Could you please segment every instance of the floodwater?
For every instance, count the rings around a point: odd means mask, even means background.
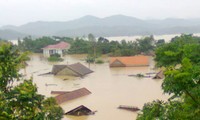
[[[92,110],[98,110],[94,115],[80,117],[64,116],[63,120],[125,120],[134,120],[137,116],[137,112],[132,112],[124,110],[116,109],[120,105],[124,105],[137,106],[142,109],[144,103],[159,99],[163,100],[167,100],[168,96],[163,94],[161,87],[162,80],[154,80],[150,78],[145,78],[141,79],[127,76],[130,74],[153,72],[153,61],[151,61],[151,65],[148,67],[133,67],[113,68],[109,68],[108,60],[105,56],[104,61],[105,59],[106,63],[99,65],[91,65],[90,67],[94,72],[82,78],[73,77],[59,76],[48,75],[44,76],[37,76],[40,74],[46,73],[51,71],[53,64],[48,62],[43,58],[41,54],[31,54],[31,59],[28,63],[29,66],[26,68],[26,72],[28,79],[31,75],[33,78],[33,82],[37,85],[39,93],[44,95],[47,97],[53,96],[49,93],[53,90],[65,91],[69,91],[85,87],[93,93],[83,97],[67,102],[61,104],[61,106],[64,110],[66,112],[80,105],[84,105]],[[64,61],[56,64],[71,64],[79,62],[87,66],[89,65],[84,62],[86,55],[67,55]]]
[[[142,35],[138,36],[121,36],[107,37],[106,38],[111,41],[111,40],[122,41],[120,40],[133,41],[137,41],[135,40],[143,38],[146,36],[140,36]],[[179,36],[182,34],[168,34],[164,35],[154,35],[155,40],[164,39],[166,43],[167,42],[170,42],[172,38],[176,37],[174,36]],[[200,36],[200,33],[195,33],[192,35],[196,36]]]

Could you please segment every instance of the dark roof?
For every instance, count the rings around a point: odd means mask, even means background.
[[[153,78],[154,79],[163,79],[164,78],[164,74],[162,70],[158,72]]]
[[[56,75],[59,71],[63,70],[66,66],[67,68],[67,65],[54,65],[52,69],[52,74]]]
[[[75,108],[65,113],[67,115],[73,115],[78,116],[85,115],[89,115],[93,112],[91,110],[83,105],[80,106]]]
[[[76,90],[62,94],[59,95],[55,97],[56,100],[58,104],[60,104],[64,102],[78,98],[83,96],[91,94],[91,93],[88,89],[84,88],[82,88],[77,90]]]
[[[68,69],[69,68],[75,72],[81,75],[82,76],[86,75],[87,74],[94,72],[88,68],[80,63],[76,63],[74,64],[68,65]]]
[[[56,75],[56,74],[65,68],[67,68],[80,75],[80,76],[84,76],[85,75],[94,72],[88,68],[80,63],[74,63],[76,64],[66,65],[54,65],[52,70],[52,74]]]

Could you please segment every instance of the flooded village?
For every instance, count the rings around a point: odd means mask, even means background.
[[[70,98],[67,98],[59,104],[63,109],[65,113],[66,113],[82,105],[88,108],[92,111],[96,111],[94,115],[86,116],[88,115],[80,116],[64,115],[64,120],[110,120],[108,119],[123,120],[121,119],[132,120],[137,118],[137,112],[133,112],[128,110],[118,109],[119,105],[131,106],[135,106],[141,109],[145,103],[149,102],[156,99],[167,100],[169,95],[164,95],[161,87],[162,79],[153,79],[155,74],[148,75],[147,73],[156,73],[160,71],[154,69],[154,62],[152,56],[145,56],[145,58],[141,57],[138,60],[138,56],[134,64],[134,58],[128,61],[129,58],[124,59],[129,65],[133,60],[133,66],[119,66],[120,64],[118,61],[112,64],[118,65],[118,67],[110,67],[112,63],[109,56],[103,56],[103,60],[106,63],[100,64],[89,64],[85,62],[87,55],[84,54],[80,55],[70,55],[68,54],[63,57],[64,61],[60,62],[48,62],[43,54],[32,54],[30,57],[30,61],[27,62],[28,66],[24,70],[20,71],[25,74],[27,78],[33,77],[33,82],[37,85],[39,93],[48,97],[55,97],[55,98],[64,92],[69,92],[78,90],[83,89],[87,89],[85,94],[84,90],[80,92],[70,95],[65,95]],[[54,75],[56,74],[46,74],[44,73],[54,72],[55,68],[54,67],[59,65],[63,67],[63,65],[69,66],[76,63],[80,63],[92,71],[94,71],[83,76],[79,76],[62,74]],[[135,75],[138,74],[144,74],[150,77],[142,77],[144,78],[129,76],[131,75]],[[76,97],[77,93],[79,95]],[[89,91],[89,94],[86,92]],[[54,92],[54,94],[51,93]]]
[[[166,77],[171,77],[170,74],[174,72],[165,73],[170,70],[160,66],[170,65],[174,62],[178,61],[179,57],[175,58],[171,57],[172,52],[165,52],[169,44],[171,46],[180,42],[189,42],[184,38],[190,38],[192,43],[196,43],[200,38],[197,36],[182,34],[171,39],[171,41],[159,43],[159,40],[155,40],[153,36],[149,36],[133,41],[128,41],[124,40],[120,41],[110,41],[105,38],[99,37],[96,42],[78,38],[74,40],[62,38],[59,40],[52,39],[51,37],[45,37],[34,40],[30,38],[27,40],[18,41],[16,45],[9,43],[5,43],[12,45],[15,49],[17,48],[22,51],[28,46],[31,52],[27,53],[28,57],[25,62],[18,63],[24,65],[20,70],[21,76],[25,83],[30,77],[37,90],[37,94],[43,95],[45,100],[50,98],[56,102],[47,104],[50,106],[53,104],[57,107],[58,111],[54,111],[54,115],[59,114],[60,118],[58,120],[62,118],[64,120],[108,120],[112,119],[119,120],[126,119],[124,120],[144,119],[140,116],[150,112],[144,110],[153,105],[159,105],[157,112],[161,110],[163,104],[167,105],[174,96],[168,94],[164,94],[164,85],[167,81]],[[30,45],[39,42],[45,39],[47,40],[40,49],[36,48],[39,46]],[[22,81],[18,82],[15,82],[13,87],[23,85]],[[200,47],[193,47],[194,50]],[[99,51],[103,53],[105,54],[98,54]],[[49,43],[45,43],[50,41],[55,43]],[[169,83],[168,84],[173,87],[173,84]],[[23,90],[20,94],[24,94]],[[173,61],[168,63],[169,62],[166,60]],[[38,53],[33,50],[39,51]],[[172,109],[176,109],[173,106]],[[19,100],[20,102],[24,100]]]
[[[199,0],[111,0],[5,0],[1,0],[0,5],[1,10],[0,15],[0,120],[200,120],[200,13]]]

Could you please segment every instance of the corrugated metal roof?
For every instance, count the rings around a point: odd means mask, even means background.
[[[113,63],[118,62],[120,62],[126,66],[148,66],[149,64],[149,56],[139,55],[138,56],[134,56],[124,57],[111,57],[110,60],[110,67],[115,67]]]
[[[62,94],[59,95],[55,97],[56,100],[58,104],[60,104],[64,102],[66,102],[70,100],[77,99],[75,98],[83,97],[83,96],[91,94],[91,93],[88,89],[84,88],[82,88],[77,90],[76,90]]]

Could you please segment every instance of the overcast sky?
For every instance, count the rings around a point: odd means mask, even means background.
[[[21,25],[29,22],[38,21],[66,21],[71,20],[87,15],[93,15],[101,18],[113,15],[120,14],[131,16],[143,19],[153,19],[176,18],[200,18],[200,0],[0,0],[0,26],[9,24],[14,25]]]

